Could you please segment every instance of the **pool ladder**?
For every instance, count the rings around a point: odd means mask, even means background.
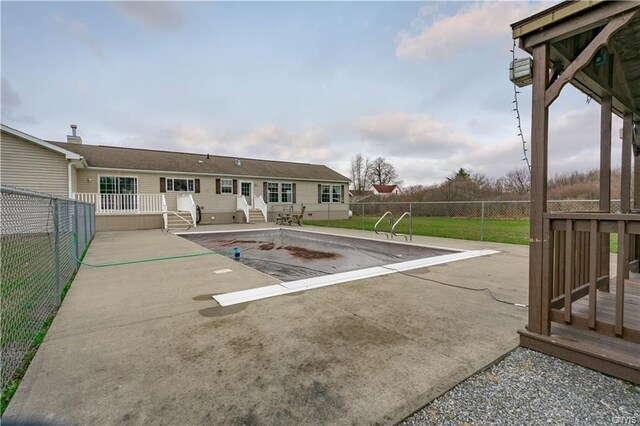
[[[390,211],[386,211],[379,219],[374,226],[374,232],[377,234],[384,234],[387,239],[392,239],[396,236],[403,236],[406,242],[407,241],[412,239],[411,226],[410,222],[410,233],[409,235],[397,233],[395,230],[398,224],[407,216],[411,217],[411,212],[404,212],[397,221],[393,222],[393,215]],[[391,226],[391,232],[378,231],[378,225],[389,215],[388,221]]]

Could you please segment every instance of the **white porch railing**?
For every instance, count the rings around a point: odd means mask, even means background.
[[[91,203],[96,206],[96,214],[138,214],[163,213],[163,194],[109,194],[87,193],[75,193],[75,199],[81,201]]]
[[[162,201],[161,199],[162,205],[163,225],[163,230],[168,230],[168,208],[165,196],[162,193]]]
[[[262,212],[265,222],[267,221],[267,205],[264,200],[262,196],[256,196],[258,197],[254,197],[254,207]]]
[[[179,195],[177,198],[177,211],[189,212],[191,216],[192,220],[192,225],[196,228],[196,205],[191,194],[187,194],[183,195]]]
[[[249,222],[249,206],[244,196],[241,196],[243,195],[237,197],[236,209],[238,210],[242,210],[244,212],[245,216],[245,220],[248,224]]]

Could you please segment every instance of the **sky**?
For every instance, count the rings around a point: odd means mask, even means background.
[[[525,166],[513,104],[513,85],[507,78],[512,46],[510,24],[554,4],[548,2],[50,2],[1,2],[1,123],[40,138],[64,141],[73,122],[85,143],[325,164],[349,177],[351,157],[359,153],[370,158],[382,156],[395,166],[404,186],[436,184],[462,167],[495,179],[512,169]],[[599,167],[599,105],[568,85],[550,110],[549,151],[549,174]],[[529,141],[531,86],[520,89],[519,102],[525,138]],[[613,167],[620,163],[619,119],[613,117]],[[516,57],[528,57],[526,52],[516,49]]]

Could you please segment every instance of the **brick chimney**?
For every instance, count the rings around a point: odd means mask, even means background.
[[[73,124],[70,125],[72,131],[72,135],[67,135],[67,143],[82,144],[82,140],[81,137],[77,136],[77,125]]]

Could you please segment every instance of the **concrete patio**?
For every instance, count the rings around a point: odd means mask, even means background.
[[[219,255],[213,255],[103,268],[81,267],[57,316],[2,421],[45,421],[57,424],[207,424],[352,424],[393,423],[407,416],[470,375],[487,366],[518,345],[517,329],[526,323],[526,309],[496,302],[485,292],[462,290],[399,274],[368,279],[224,308],[217,305],[210,295],[277,283],[276,279]],[[528,247],[424,237],[414,237],[414,243],[461,249],[497,249],[501,253],[409,272],[434,280],[476,288],[489,287],[497,298],[522,303],[527,301]],[[84,261],[95,263],[202,252],[202,247],[174,235],[155,231],[98,232]],[[372,232],[310,227],[304,229],[375,238]],[[236,229],[248,229],[249,225],[200,226],[193,231]],[[233,269],[230,273],[214,274],[219,269]]]

